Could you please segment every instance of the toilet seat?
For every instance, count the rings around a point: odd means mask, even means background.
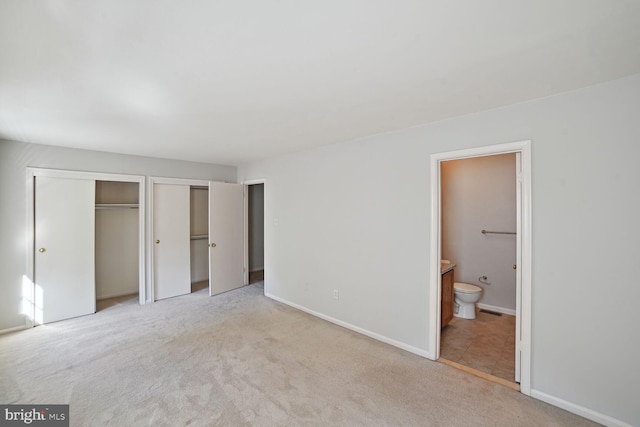
[[[454,285],[454,290],[457,292],[470,294],[468,293],[475,293],[483,291],[481,290],[483,289],[478,286],[466,283],[459,282],[455,282]]]

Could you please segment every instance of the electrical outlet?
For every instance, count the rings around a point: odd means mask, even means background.
[[[333,299],[338,300],[339,298],[339,290],[335,289],[333,291]]]

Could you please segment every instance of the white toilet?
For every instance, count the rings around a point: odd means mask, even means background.
[[[468,319],[475,319],[476,317],[475,303],[479,301],[482,295],[483,289],[478,286],[466,283],[459,282],[455,282],[454,285],[455,300],[454,311],[454,316],[459,318]]]

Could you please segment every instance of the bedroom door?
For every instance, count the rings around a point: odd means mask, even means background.
[[[89,314],[95,313],[95,210],[95,180],[59,178],[39,176],[35,177],[35,232],[34,279],[36,287],[36,322],[48,323]]]

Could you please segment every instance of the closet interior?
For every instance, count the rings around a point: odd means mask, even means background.
[[[96,181],[95,196],[95,282],[97,306],[98,311],[107,307],[123,301],[138,299],[139,285],[139,184],[135,182]]]
[[[191,283],[191,292],[195,292],[209,287],[209,232],[208,228],[209,202],[209,191],[207,186],[190,186],[190,261]]]

